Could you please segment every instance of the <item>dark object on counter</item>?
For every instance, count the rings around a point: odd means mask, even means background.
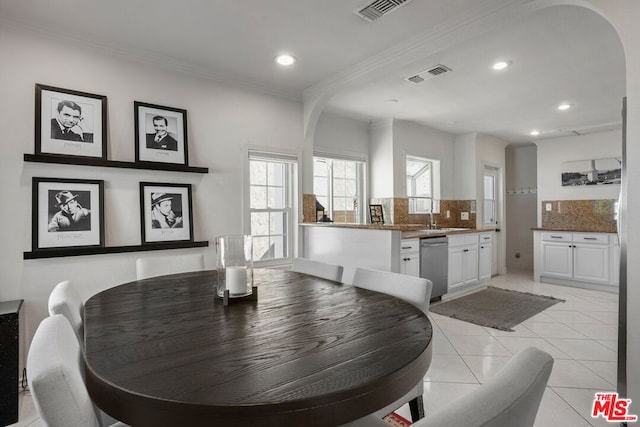
[[[321,221],[323,216],[325,216],[324,211],[325,213],[325,207],[316,200],[315,202],[316,220],[318,222],[324,222],[322,221]]]
[[[321,218],[318,222],[329,223],[333,223],[333,219],[332,221],[327,215],[323,213],[322,217]]]
[[[381,204],[370,204],[369,206],[370,216],[370,220],[371,224],[384,224],[384,221],[383,208]]]

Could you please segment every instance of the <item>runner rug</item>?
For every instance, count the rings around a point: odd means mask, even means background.
[[[481,291],[454,299],[430,305],[429,311],[464,321],[505,331],[513,332],[513,327],[540,312],[564,300],[558,299],[552,297],[520,292],[493,287],[489,287]]]

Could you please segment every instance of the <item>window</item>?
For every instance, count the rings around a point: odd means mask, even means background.
[[[406,178],[406,193],[409,200],[409,213],[428,213],[432,211],[432,205],[434,214],[439,211],[436,199],[439,199],[439,178],[440,162],[436,160],[407,155],[405,164]]]
[[[250,233],[253,237],[253,256],[254,262],[276,263],[279,261],[288,262],[292,257],[293,227],[294,222],[293,213],[297,167],[297,160],[295,156],[280,155],[253,151],[249,151],[249,221]]]
[[[364,165],[363,161],[323,157],[314,157],[313,178],[314,193],[318,202],[324,207],[329,217],[336,223],[361,223],[363,215],[362,210]]]
[[[497,214],[496,195],[497,171],[495,168],[485,167],[484,172],[484,196],[483,209],[483,223],[485,227],[495,227],[497,223]]]

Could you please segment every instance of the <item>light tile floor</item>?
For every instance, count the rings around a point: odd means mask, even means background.
[[[535,346],[549,352],[554,358],[554,367],[536,419],[535,427],[576,426],[611,426],[601,418],[591,419],[590,414],[594,393],[598,391],[616,391],[617,332],[618,295],[614,294],[556,285],[532,282],[532,272],[510,271],[507,275],[494,277],[488,285],[564,299],[567,303],[558,303],[514,328],[516,332],[508,332],[482,327],[433,313],[429,314],[435,331],[432,364],[425,378],[425,393],[423,398],[427,414],[442,406],[451,404],[459,397],[478,387],[500,369],[514,353],[527,346]],[[397,412],[410,420],[409,410],[407,404]]]
[[[477,388],[500,369],[514,353],[525,347],[533,345],[550,353],[555,358],[553,370],[536,419],[535,427],[550,427],[611,426],[601,418],[593,420],[589,415],[595,391],[616,391],[617,319],[618,295],[570,287],[532,282],[530,272],[511,271],[506,275],[493,278],[488,285],[514,290],[552,296],[566,300],[566,303],[559,303],[517,326],[514,332],[506,332],[479,326],[432,313],[430,315],[434,329],[433,361],[425,379],[424,403],[427,414],[439,407],[451,404],[459,397]],[[28,391],[20,396],[20,422],[9,427],[43,427]],[[409,409],[406,405],[397,412],[410,420]]]

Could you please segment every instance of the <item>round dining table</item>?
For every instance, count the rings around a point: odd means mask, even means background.
[[[272,269],[256,269],[254,275],[258,299],[253,301],[232,301],[227,307],[215,296],[216,270],[169,275],[131,282],[108,289],[93,296],[86,302],[84,312],[86,385],[92,400],[106,413],[132,426],[337,426],[370,414],[401,398],[423,378],[431,362],[432,326],[426,315],[411,304],[392,296],[299,273]]]

